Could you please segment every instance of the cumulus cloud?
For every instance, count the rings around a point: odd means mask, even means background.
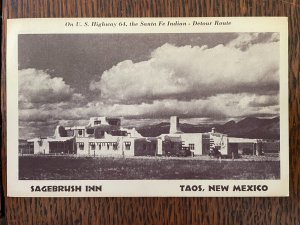
[[[222,44],[210,48],[206,46],[177,46],[166,43],[152,51],[148,60],[137,62],[130,60],[122,61],[108,69],[95,80],[90,82],[89,87],[90,91],[96,93],[95,97],[88,102],[83,94],[77,92],[60,77],[54,77],[44,71],[33,69],[19,70],[19,107],[20,135],[26,137],[33,137],[37,135],[53,135],[53,130],[57,124],[66,126],[81,125],[87,124],[89,117],[98,116],[116,116],[123,117],[127,126],[165,121],[172,115],[177,115],[187,122],[192,121],[205,121],[206,123],[214,121],[226,121],[226,119],[242,118],[248,116],[275,116],[279,114],[278,94],[279,90],[279,75],[278,71],[279,63],[279,35],[275,33],[256,34],[242,33],[235,39],[226,44]]]
[[[83,98],[82,94],[74,93],[74,89],[69,86],[71,85],[66,84],[64,80],[60,77],[51,77],[47,72],[31,68],[27,69],[19,70],[19,101],[22,105],[21,106],[29,108],[34,106],[34,104],[44,104],[64,102],[73,100],[76,101],[81,101]]]
[[[237,38],[234,39],[227,44],[228,47],[232,47],[237,48],[241,50],[246,50],[250,47],[254,45],[259,44],[274,42],[278,42],[279,40],[279,33],[240,33]]]
[[[66,108],[69,113],[73,107],[77,107],[85,102],[85,98],[82,94],[78,93],[60,77],[52,77],[44,71],[31,68],[29,69],[19,70],[19,109],[20,137],[34,137],[37,133],[42,136],[45,134],[51,135],[52,130],[59,122],[61,115],[66,117]],[[70,115],[68,119],[72,119]]]
[[[231,42],[226,45],[219,45],[212,48],[186,45],[187,46],[175,46],[167,43],[153,51],[149,60],[134,63],[130,60],[126,60],[121,62],[104,72],[99,80],[90,82],[90,90],[99,92],[103,100],[112,103],[125,103],[130,104],[136,102],[149,102],[161,99],[176,99],[180,100],[189,99],[198,99],[224,93],[264,93],[272,94],[278,91],[279,85],[279,76],[278,72],[279,62],[279,46],[275,37],[270,34],[267,38],[258,34],[241,35]],[[248,43],[246,50],[245,43]]]
[[[151,103],[131,104],[105,104],[101,102],[94,101],[82,106],[61,108],[61,106],[53,107],[43,107],[31,109],[24,109],[20,110],[20,121],[27,121],[43,122],[52,121],[64,121],[66,125],[68,120],[77,121],[75,120],[87,121],[89,117],[102,115],[124,117],[128,119],[142,119],[146,118],[161,119],[168,118],[173,115],[177,115],[183,118],[206,118],[223,119],[229,117],[240,117],[244,115],[254,115],[258,114],[273,115],[278,113],[278,105],[271,102],[269,107],[264,106],[267,102],[268,97],[243,94],[220,94],[222,95],[212,96],[205,99],[183,100],[156,100]]]
[[[277,106],[279,104],[279,100],[278,95],[260,95],[262,96],[258,96],[252,97],[248,104],[252,107],[260,107]]]
[[[166,99],[160,100],[156,100],[150,103],[120,104],[108,104],[97,101],[90,102],[84,105],[74,105],[60,104],[44,105],[38,108],[26,109],[20,109],[19,114],[20,122],[31,131],[38,127],[45,133],[48,128],[48,135],[52,135],[54,127],[59,124],[64,126],[85,125],[87,124],[89,117],[97,116],[101,115],[106,116],[114,116],[123,117],[127,126],[131,126],[139,124],[152,123],[156,123],[160,121],[168,121],[169,116],[176,115],[184,119],[188,122],[190,118],[207,118],[207,121],[226,121],[227,118],[241,118],[247,116],[276,116],[279,112],[279,108],[276,102],[276,96],[260,96],[253,94],[242,93],[240,94],[222,94],[209,97],[205,99],[181,100],[174,99],[172,100]]]

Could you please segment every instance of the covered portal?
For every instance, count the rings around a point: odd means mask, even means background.
[[[262,141],[258,139],[239,138],[233,137],[229,137],[229,155],[237,156],[239,154],[258,155],[261,155],[262,153]]]

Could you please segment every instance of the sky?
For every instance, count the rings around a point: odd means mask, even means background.
[[[122,122],[124,126],[134,127],[168,121],[170,116],[175,115],[179,116],[182,122],[197,124],[204,123],[223,123],[230,120],[239,120],[250,116],[271,118],[279,115],[279,33],[202,33],[199,34],[50,34],[19,35],[18,45],[19,87],[19,137],[24,139],[41,136],[52,136],[56,125],[70,126],[87,124],[89,117],[96,116],[115,116],[122,117]]]

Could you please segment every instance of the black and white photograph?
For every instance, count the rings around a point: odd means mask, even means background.
[[[282,148],[282,140],[281,119],[281,106],[282,74],[281,59],[282,34],[278,31],[266,31],[182,32],[119,32],[115,29],[114,32],[84,33],[60,33],[21,33],[17,35],[17,73],[18,137],[14,137],[18,143],[17,160],[17,179],[21,181],[108,181],[112,180],[117,181],[152,181],[186,180],[199,182],[204,181],[280,181],[282,177],[282,155],[288,156],[288,148]],[[104,22],[80,22],[86,26],[114,26],[106,19]],[[150,27],[159,26],[159,22],[145,22],[141,19],[136,20],[140,27]],[[184,26],[185,21],[173,21],[178,26]],[[199,23],[189,19],[186,26]],[[126,20],[122,26],[131,26],[130,22]]]

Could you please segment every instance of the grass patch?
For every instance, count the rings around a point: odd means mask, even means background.
[[[19,156],[19,179],[24,180],[106,180],[161,179],[207,179],[232,180],[251,179],[255,180],[266,179],[280,179],[280,162],[277,160],[264,161],[242,160],[223,160],[220,162],[214,159],[201,158],[197,159],[193,158],[140,157],[125,158],[103,157],[98,157],[94,158],[90,157],[49,156],[48,156]]]

